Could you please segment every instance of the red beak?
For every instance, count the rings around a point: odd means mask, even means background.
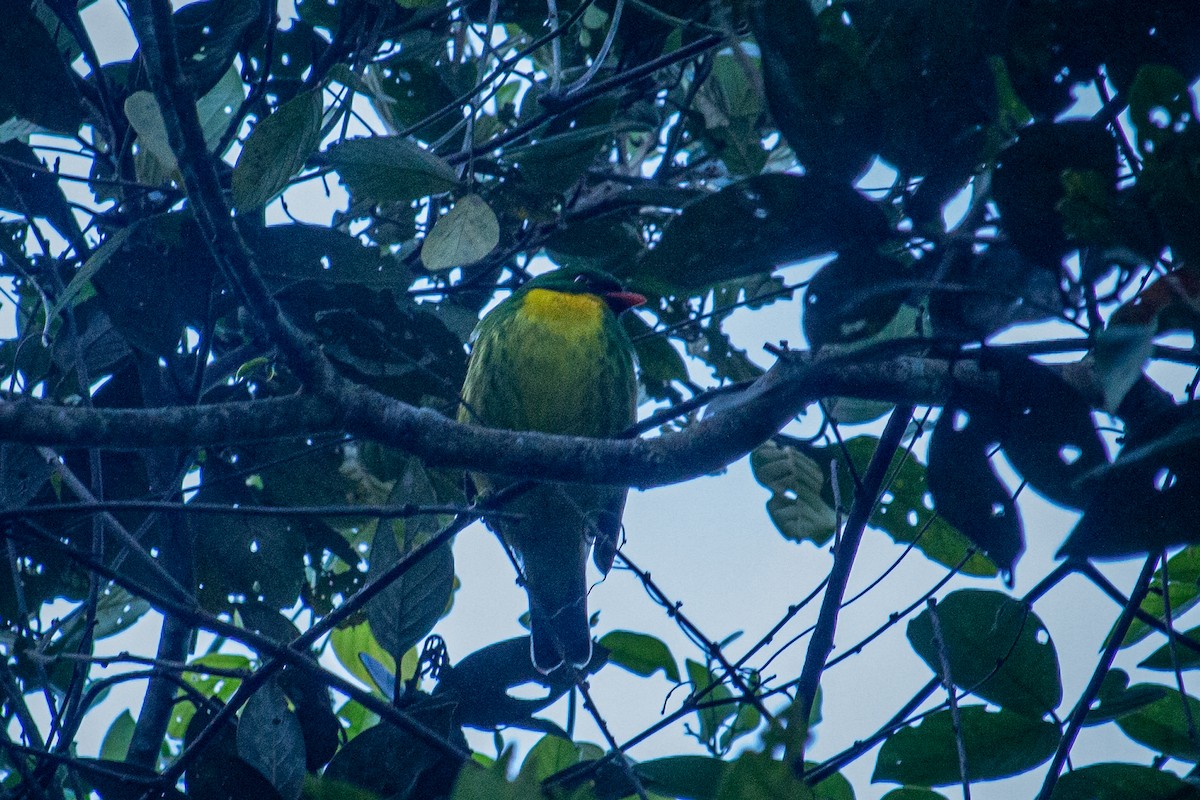
[[[618,315],[627,310],[645,304],[647,301],[646,297],[636,292],[624,291],[615,291],[613,292],[604,292],[603,298],[614,314]]]

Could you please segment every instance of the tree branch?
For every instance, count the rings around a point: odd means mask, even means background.
[[[257,401],[156,409],[97,409],[57,406],[31,399],[0,403],[0,441],[62,446],[128,449],[201,446],[339,431],[392,446],[422,458],[429,466],[466,468],[533,479],[624,485],[643,488],[676,483],[716,471],[737,460],[779,430],[811,403],[833,395],[911,404],[942,405],[959,388],[982,396],[997,395],[998,377],[972,362],[889,354],[886,360],[870,360],[868,352],[828,355],[787,351],[776,365],[741,394],[726,397],[721,408],[682,432],[626,441],[507,431],[460,424],[426,408],[418,408],[349,382],[339,394],[319,397],[303,395]]]

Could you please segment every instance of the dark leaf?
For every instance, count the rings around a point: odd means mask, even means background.
[[[244,212],[264,205],[287,186],[292,177],[299,172],[320,143],[322,100],[320,91],[310,91],[294,97],[256,125],[244,143],[232,174],[232,196],[234,208]]]
[[[685,800],[708,800],[715,797],[718,789],[730,766],[728,762],[712,757],[683,755],[661,758],[639,763],[634,768],[636,773],[647,789]]]
[[[1102,122],[1074,120],[1055,123],[1037,123],[1022,130],[1017,142],[1001,153],[992,181],[993,196],[1000,211],[1003,228],[1016,248],[1028,258],[1056,272],[1061,258],[1069,249],[1068,233],[1064,230],[1060,204],[1065,197],[1064,178],[1070,174],[1091,174],[1111,192],[1115,191],[1117,166],[1116,143]]]
[[[448,191],[458,186],[458,180],[454,169],[442,159],[408,139],[392,136],[351,139],[331,147],[326,153],[326,157],[356,199],[368,199],[375,202],[407,202]]]
[[[958,706],[962,728],[956,738],[949,709],[926,716],[918,725],[901,729],[886,740],[879,753],[872,781],[896,782],[920,786],[947,786],[959,784],[961,780],[956,739],[961,737],[966,753],[968,779],[972,781],[993,780],[1027,772],[1048,760],[1054,753],[1060,737],[1058,725],[1007,711],[990,712],[983,706]]]
[[[885,240],[889,230],[883,211],[851,188],[841,184],[827,185],[818,179],[787,174],[766,174],[738,182],[690,205],[668,224],[658,245],[646,254],[631,272],[638,282],[664,295],[694,294],[715,283],[767,271],[857,242],[866,249]]]
[[[1197,800],[1200,796],[1200,790],[1191,783],[1170,772],[1143,765],[1120,763],[1101,763],[1075,769],[1065,773],[1059,779],[1051,796],[1051,800],[1127,800],[1135,797],[1139,800]]]
[[[622,667],[637,675],[649,677],[661,669],[668,680],[679,683],[681,678],[676,662],[667,645],[655,637],[630,631],[615,630],[606,634],[598,641],[609,650],[609,662]]]
[[[84,122],[84,108],[70,70],[46,29],[25,3],[11,5],[0,29],[0,73],[6,77],[0,84],[0,140],[23,138],[39,128],[73,136]]]
[[[929,447],[927,478],[937,512],[975,544],[1005,573],[1010,575],[1024,547],[1023,533],[1012,497],[997,477],[987,458],[999,440],[999,427],[994,415],[981,408],[967,411],[947,405],[936,423]]]
[[[449,544],[438,548],[415,564],[367,604],[367,615],[375,638],[397,661],[411,647],[425,637],[444,613],[451,596],[454,579],[454,563]],[[381,523],[375,534],[371,548],[369,578],[375,580],[401,559],[402,553],[392,527],[403,531],[403,521],[397,520],[389,524]],[[405,536],[406,552],[418,541],[415,537]]]
[[[305,771],[304,739],[296,715],[288,706],[288,700],[276,680],[271,680],[258,689],[248,700],[238,721],[236,739],[238,755],[267,779],[284,800],[297,800],[301,793]]]
[[[958,590],[936,605],[936,610],[926,609],[908,623],[907,636],[915,651],[937,675],[943,674],[942,657],[935,639],[931,615],[936,612],[952,682],[957,686],[1005,709],[1040,719],[1057,708],[1062,699],[1062,687],[1056,650],[1045,627],[1031,609],[1000,592],[977,590]]]
[[[1200,761],[1200,742],[1193,727],[1193,720],[1200,719],[1200,701],[1190,696],[1181,695],[1175,688],[1154,686],[1154,690],[1162,689],[1163,696],[1151,703],[1144,705],[1135,711],[1116,717],[1116,723],[1127,736],[1155,752],[1187,762],[1194,763]],[[1139,690],[1140,685],[1134,685],[1129,691]]]

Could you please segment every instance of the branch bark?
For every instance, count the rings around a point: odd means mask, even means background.
[[[920,405],[941,405],[959,388],[984,396],[997,394],[998,378],[972,362],[900,355],[877,361],[855,356],[789,352],[768,372],[745,391],[724,400],[722,407],[682,432],[629,440],[604,440],[482,428],[460,424],[429,409],[418,408],[349,382],[337,395],[303,395],[258,401],[156,409],[97,409],[57,406],[30,399],[0,402],[0,441],[60,446],[127,449],[204,446],[338,431],[401,449],[423,459],[430,466],[463,468],[535,479],[623,485],[646,488],[680,482],[722,469],[770,437],[813,401],[836,395]]]

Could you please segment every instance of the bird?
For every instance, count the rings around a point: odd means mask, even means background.
[[[471,337],[472,346],[457,417],[460,422],[502,429],[604,438],[616,437],[636,422],[637,394],[635,351],[617,316],[645,302],[645,296],[624,289],[614,277],[598,270],[560,268],[529,280],[482,318]],[[626,487],[542,482],[503,505],[505,515],[487,520],[519,562],[529,603],[532,663],[544,675],[566,664],[582,669],[591,660],[592,644],[587,606],[586,561],[594,547],[593,560],[603,575],[611,568],[619,542]],[[470,473],[477,494],[488,495],[516,483],[519,479]]]

